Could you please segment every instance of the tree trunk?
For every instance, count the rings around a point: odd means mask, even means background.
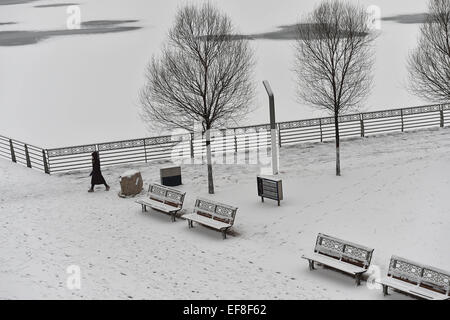
[[[340,142],[339,129],[338,114],[335,114],[335,132],[336,150],[336,176],[340,176],[341,175],[340,164]]]
[[[207,159],[208,179],[208,188],[209,194],[214,194],[214,187],[213,176],[212,163],[211,144],[210,129],[206,129],[206,145]]]

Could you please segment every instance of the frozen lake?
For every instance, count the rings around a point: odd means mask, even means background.
[[[153,54],[157,54],[173,21],[176,10],[185,1],[139,0],[84,0],[80,5],[82,22],[113,20],[120,26],[131,27],[127,32],[117,27],[117,32],[76,35],[60,35],[61,30],[65,30],[68,16],[64,1],[40,1],[0,0],[0,133],[18,139],[46,147],[53,147],[142,137],[157,134],[147,131],[139,116],[138,93],[144,82],[144,68]],[[381,22],[380,35],[376,41],[375,86],[363,109],[372,110],[403,107],[428,103],[417,98],[406,91],[406,55],[415,46],[419,24],[410,23],[407,16],[400,19],[388,19]],[[253,41],[257,60],[255,80],[259,85],[253,113],[240,124],[268,123],[267,97],[261,82],[266,79],[270,81],[276,95],[277,121],[284,121],[325,115],[296,101],[294,75],[291,70],[293,65],[293,41],[260,39]],[[296,24],[301,15],[311,11],[317,1],[283,0],[281,4],[274,1],[238,0],[216,1],[218,6],[231,16],[241,33],[248,34],[276,31],[278,26]],[[412,15],[426,11],[426,0],[407,1],[366,0],[359,2],[365,6],[376,5],[380,7],[383,19],[398,15]],[[17,34],[33,35],[46,34],[41,38],[34,36],[34,43],[10,46],[1,45],[7,31],[23,31]],[[26,2],[22,4],[4,5],[11,2]],[[120,23],[124,20],[137,20],[125,23]]]

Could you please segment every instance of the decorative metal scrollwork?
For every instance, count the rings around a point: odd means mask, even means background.
[[[424,269],[423,276],[424,280],[430,282],[431,282],[437,285],[448,288],[450,285],[450,275],[447,275],[439,272],[433,271],[435,270]]]
[[[320,124],[320,120],[322,119],[312,119],[308,120],[304,120],[287,122],[280,123],[279,126],[280,129],[290,129],[306,127],[319,126]],[[323,118],[326,119],[328,118]]]
[[[100,144],[98,146],[99,151],[104,151],[122,149],[132,148],[144,146],[144,139],[141,139],[137,140],[131,140],[125,141],[115,142]]]
[[[336,252],[343,252],[344,244],[340,242],[330,239],[326,238],[322,238],[320,242],[320,245],[325,248]]]
[[[413,264],[408,262],[396,259],[392,259],[390,266],[390,271],[392,271],[395,273],[400,273],[404,275],[411,276],[415,278],[417,278],[421,277],[422,271],[422,267]]]
[[[369,252],[360,248],[354,247],[356,246],[346,245],[344,250],[345,254],[356,259],[361,260],[367,260],[368,254]]]
[[[58,149],[52,149],[48,150],[48,153],[49,157],[65,156],[69,155],[73,155],[87,153],[91,153],[97,150],[95,145],[86,145],[84,146],[70,147]]]
[[[165,197],[167,190],[161,187],[154,185],[153,184],[151,191],[151,193],[164,197]]]
[[[211,212],[214,212],[215,208],[216,205],[212,203],[204,201],[205,200],[198,200],[196,207],[200,209],[204,209]]]
[[[182,198],[182,194],[180,193],[175,192],[170,190],[168,190],[166,196],[167,198],[175,201],[180,202]]]
[[[218,205],[216,208],[216,214],[217,214],[224,217],[229,218],[233,218],[233,216],[234,210],[230,208],[225,207]]]
[[[155,145],[162,144],[173,143],[172,137],[170,136],[164,136],[160,137],[154,137],[145,139],[145,144],[148,145]]]
[[[401,116],[402,112],[401,109],[396,109],[394,110],[389,110],[373,112],[365,113],[362,114],[363,120],[377,119],[393,117]]]
[[[434,105],[432,106],[426,106],[409,108],[403,109],[403,114],[406,115],[419,114],[424,113],[435,112],[440,111],[440,105]]]

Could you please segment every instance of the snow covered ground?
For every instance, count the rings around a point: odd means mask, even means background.
[[[334,148],[332,143],[300,145],[282,148],[280,156],[285,198],[280,208],[271,200],[262,204],[256,194],[257,166],[215,165],[216,194],[212,198],[239,207],[233,235],[224,241],[219,233],[200,227],[190,230],[183,219],[171,224],[169,216],[153,212],[143,213],[133,199],[122,199],[117,196],[119,189],[118,176],[130,169],[141,169],[145,184],[158,181],[159,168],[166,163],[106,168],[103,173],[111,186],[111,192],[105,192],[101,186],[92,194],[87,193],[89,186],[88,172],[52,177],[0,159],[0,299],[25,298],[200,299],[383,299],[382,291],[368,288],[365,282],[358,288],[349,276],[325,269],[309,272],[306,260],[299,259],[302,253],[312,251],[317,233],[322,232],[375,248],[373,264],[380,267],[384,276],[391,255],[395,254],[444,269],[450,270],[448,196],[450,188],[450,128],[344,141],[342,146],[342,177],[334,177]],[[206,167],[183,165],[183,189],[187,192],[185,208],[189,213],[197,196],[206,196]],[[70,291],[66,285],[66,267],[77,264],[81,269],[81,289]],[[385,299],[407,299],[402,295],[394,293]]]

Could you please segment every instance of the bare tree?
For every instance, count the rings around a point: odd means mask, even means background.
[[[340,153],[339,116],[347,111],[358,109],[359,105],[370,92],[372,81],[371,69],[373,64],[374,52],[371,44],[376,37],[370,32],[368,13],[363,8],[346,2],[338,1],[323,1],[298,26],[298,39],[296,43],[296,56],[295,71],[298,83],[298,93],[300,100],[315,107],[329,111],[334,116],[336,148],[336,175],[340,177]]]
[[[409,74],[409,89],[418,96],[436,102],[450,102],[450,0],[430,0],[429,5],[429,11],[425,23],[421,26],[419,39],[417,48],[410,54],[408,62]]]
[[[200,6],[189,5],[179,10],[174,26],[169,32],[168,42],[162,51],[161,57],[153,59],[149,65],[146,74],[147,82],[141,93],[142,114],[145,120],[192,131],[194,122],[200,122],[206,139],[206,144],[208,175],[208,188],[210,194],[214,193],[210,130],[214,128],[223,127],[231,122],[235,122],[248,113],[251,100],[254,94],[254,86],[251,80],[254,65],[253,54],[248,41],[234,33],[234,28],[229,18],[211,4],[207,3]]]

